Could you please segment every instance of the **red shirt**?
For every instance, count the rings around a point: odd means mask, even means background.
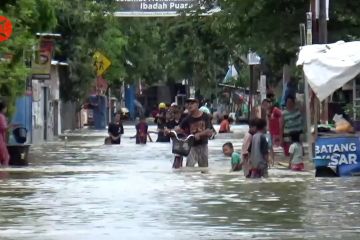
[[[222,120],[222,121],[220,125],[219,133],[224,133],[229,132],[230,128],[229,121],[226,119]]]
[[[5,116],[1,113],[0,114],[0,143],[1,141],[6,142],[6,134],[8,126],[7,125],[7,120]]]
[[[280,135],[280,122],[282,114],[282,112],[279,108],[275,107],[273,107],[272,112],[268,114],[267,118],[268,116],[269,131],[272,136]]]
[[[0,165],[5,164],[3,165],[7,165],[9,160],[9,156],[7,148],[6,137],[7,127],[7,120],[5,116],[1,113],[0,114]]]

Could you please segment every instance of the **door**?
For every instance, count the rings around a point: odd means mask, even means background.
[[[46,141],[47,141],[48,137],[47,138],[48,134],[48,89],[47,87],[43,87],[42,89],[43,93],[43,102],[42,100],[43,106],[42,105],[43,111],[43,121],[44,119],[43,126],[43,140]]]
[[[59,111],[59,103],[58,101],[54,101],[53,110],[54,127],[54,136],[58,136],[59,134],[59,130],[58,132],[59,126],[59,117],[58,119],[59,113],[58,115]]]

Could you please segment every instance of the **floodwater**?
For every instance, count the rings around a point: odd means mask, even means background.
[[[145,146],[135,145],[134,140],[129,138],[134,134],[133,127],[127,127],[121,146],[104,146],[102,137],[84,138],[80,140],[48,144],[43,147],[32,147],[32,161],[29,167],[0,170],[0,240],[21,239],[51,240],[74,239],[84,240],[117,239],[172,239],[179,240],[194,239],[353,239],[360,239],[360,201],[359,178],[325,179],[314,179],[314,172],[294,173],[284,169],[270,169],[269,179],[257,180],[246,179],[239,173],[229,173],[230,163],[221,153],[221,147],[224,142],[231,140],[239,150],[241,139],[219,138],[209,142],[210,154],[210,164],[209,173],[203,174],[198,171],[188,169],[177,171],[171,170],[172,158],[170,144],[149,143]],[[235,131],[244,132],[244,128],[238,127]]]

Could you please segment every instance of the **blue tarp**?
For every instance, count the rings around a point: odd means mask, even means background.
[[[13,116],[11,123],[15,124],[19,124],[26,129],[28,133],[27,136],[27,142],[31,142],[32,128],[32,97],[30,96],[21,96],[23,97],[19,97],[16,101],[16,110],[14,115]],[[18,144],[15,140],[11,135],[9,139],[9,144]]]

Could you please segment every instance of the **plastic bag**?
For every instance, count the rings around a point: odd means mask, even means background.
[[[343,115],[335,114],[334,118],[333,119],[335,123],[335,128],[337,133],[350,133],[354,131],[354,130],[352,126],[347,120],[343,118]]]

